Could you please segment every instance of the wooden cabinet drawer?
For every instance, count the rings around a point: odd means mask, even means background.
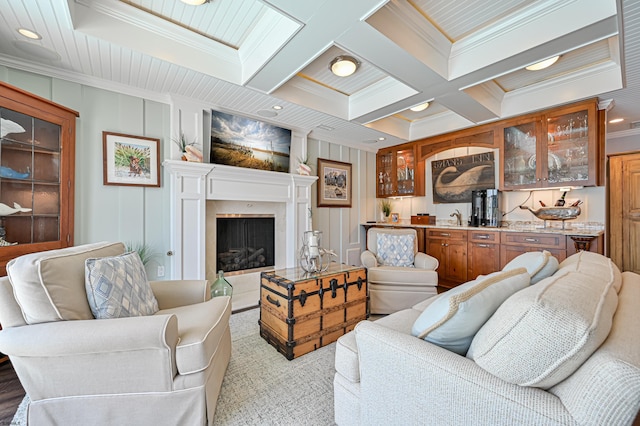
[[[536,233],[527,233],[503,232],[501,238],[501,243],[504,245],[517,245],[529,247],[534,247],[542,249],[553,249],[564,250],[566,247],[566,239],[564,235]]]
[[[476,231],[468,231],[468,238],[469,242],[488,243],[500,243],[500,232],[496,231],[482,231],[478,230]]]
[[[467,230],[455,230],[443,228],[444,229],[432,228],[433,229],[428,229],[427,236],[428,239],[446,239],[452,241],[467,241]]]

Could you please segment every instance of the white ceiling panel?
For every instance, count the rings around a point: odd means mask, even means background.
[[[601,81],[601,99],[614,99],[615,107],[608,114],[625,116],[623,124],[610,126],[608,131],[627,130],[630,122],[640,119],[640,1],[620,0],[623,28],[620,39],[602,40],[603,29],[589,26],[565,31],[555,25],[553,39],[518,50],[518,37],[509,38],[509,21],[518,22],[519,15],[530,17],[532,8],[547,11],[565,10],[566,0],[483,0],[452,2],[444,0],[360,0],[356,2],[325,0],[323,4],[277,0],[213,0],[195,8],[174,0],[7,0],[0,1],[0,64],[156,99],[170,99],[172,95],[197,99],[227,111],[256,118],[277,103],[285,108],[267,121],[368,151],[436,133],[455,129],[457,125],[503,118],[499,100],[508,93],[535,93],[538,87],[553,91],[556,84],[576,100],[591,92],[579,82],[604,65],[618,69],[627,86]],[[510,51],[517,52],[453,78],[448,77],[452,42],[464,40],[464,54],[474,55],[474,34],[484,33],[499,21],[502,39],[511,41]],[[347,53],[362,61],[359,70],[349,78],[334,77],[328,70],[329,61],[340,53]],[[554,67],[533,73],[522,69],[524,65],[549,57],[560,49],[564,55]],[[29,41],[16,33],[18,27],[26,27],[43,35],[42,40]],[[603,11],[603,2],[616,8],[617,0],[579,0],[581,4]],[[433,106],[420,113],[409,112],[409,107],[431,100]],[[452,127],[428,124],[445,115]],[[575,24],[574,16],[548,16]],[[358,111],[358,117],[348,116],[349,109]]]

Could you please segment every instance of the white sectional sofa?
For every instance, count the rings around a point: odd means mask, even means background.
[[[442,294],[375,321],[362,321],[355,329],[338,340],[336,350],[334,388],[335,421],[339,425],[427,424],[432,425],[631,425],[640,410],[640,275],[629,272],[622,272],[606,257],[591,252],[580,252],[564,260],[553,275],[514,293],[506,299],[473,336],[469,350],[464,356],[412,335],[412,327],[425,310]]]

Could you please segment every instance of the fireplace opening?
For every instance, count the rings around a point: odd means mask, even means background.
[[[217,270],[221,270],[227,273],[241,273],[249,270],[253,271],[257,269],[272,268],[275,264],[275,217],[271,215],[255,215],[227,216],[221,215],[216,218],[216,238]]]

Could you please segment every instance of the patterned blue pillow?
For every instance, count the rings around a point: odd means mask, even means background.
[[[85,261],[85,287],[90,307],[95,318],[103,319],[150,315],[154,314],[159,310],[157,301],[148,282],[144,266],[139,256],[135,251],[118,256],[101,258],[90,258]]]
[[[414,267],[414,257],[415,235],[411,234],[405,234],[401,235],[395,234],[379,233],[377,237],[377,259],[380,264],[384,266],[391,266]]]

